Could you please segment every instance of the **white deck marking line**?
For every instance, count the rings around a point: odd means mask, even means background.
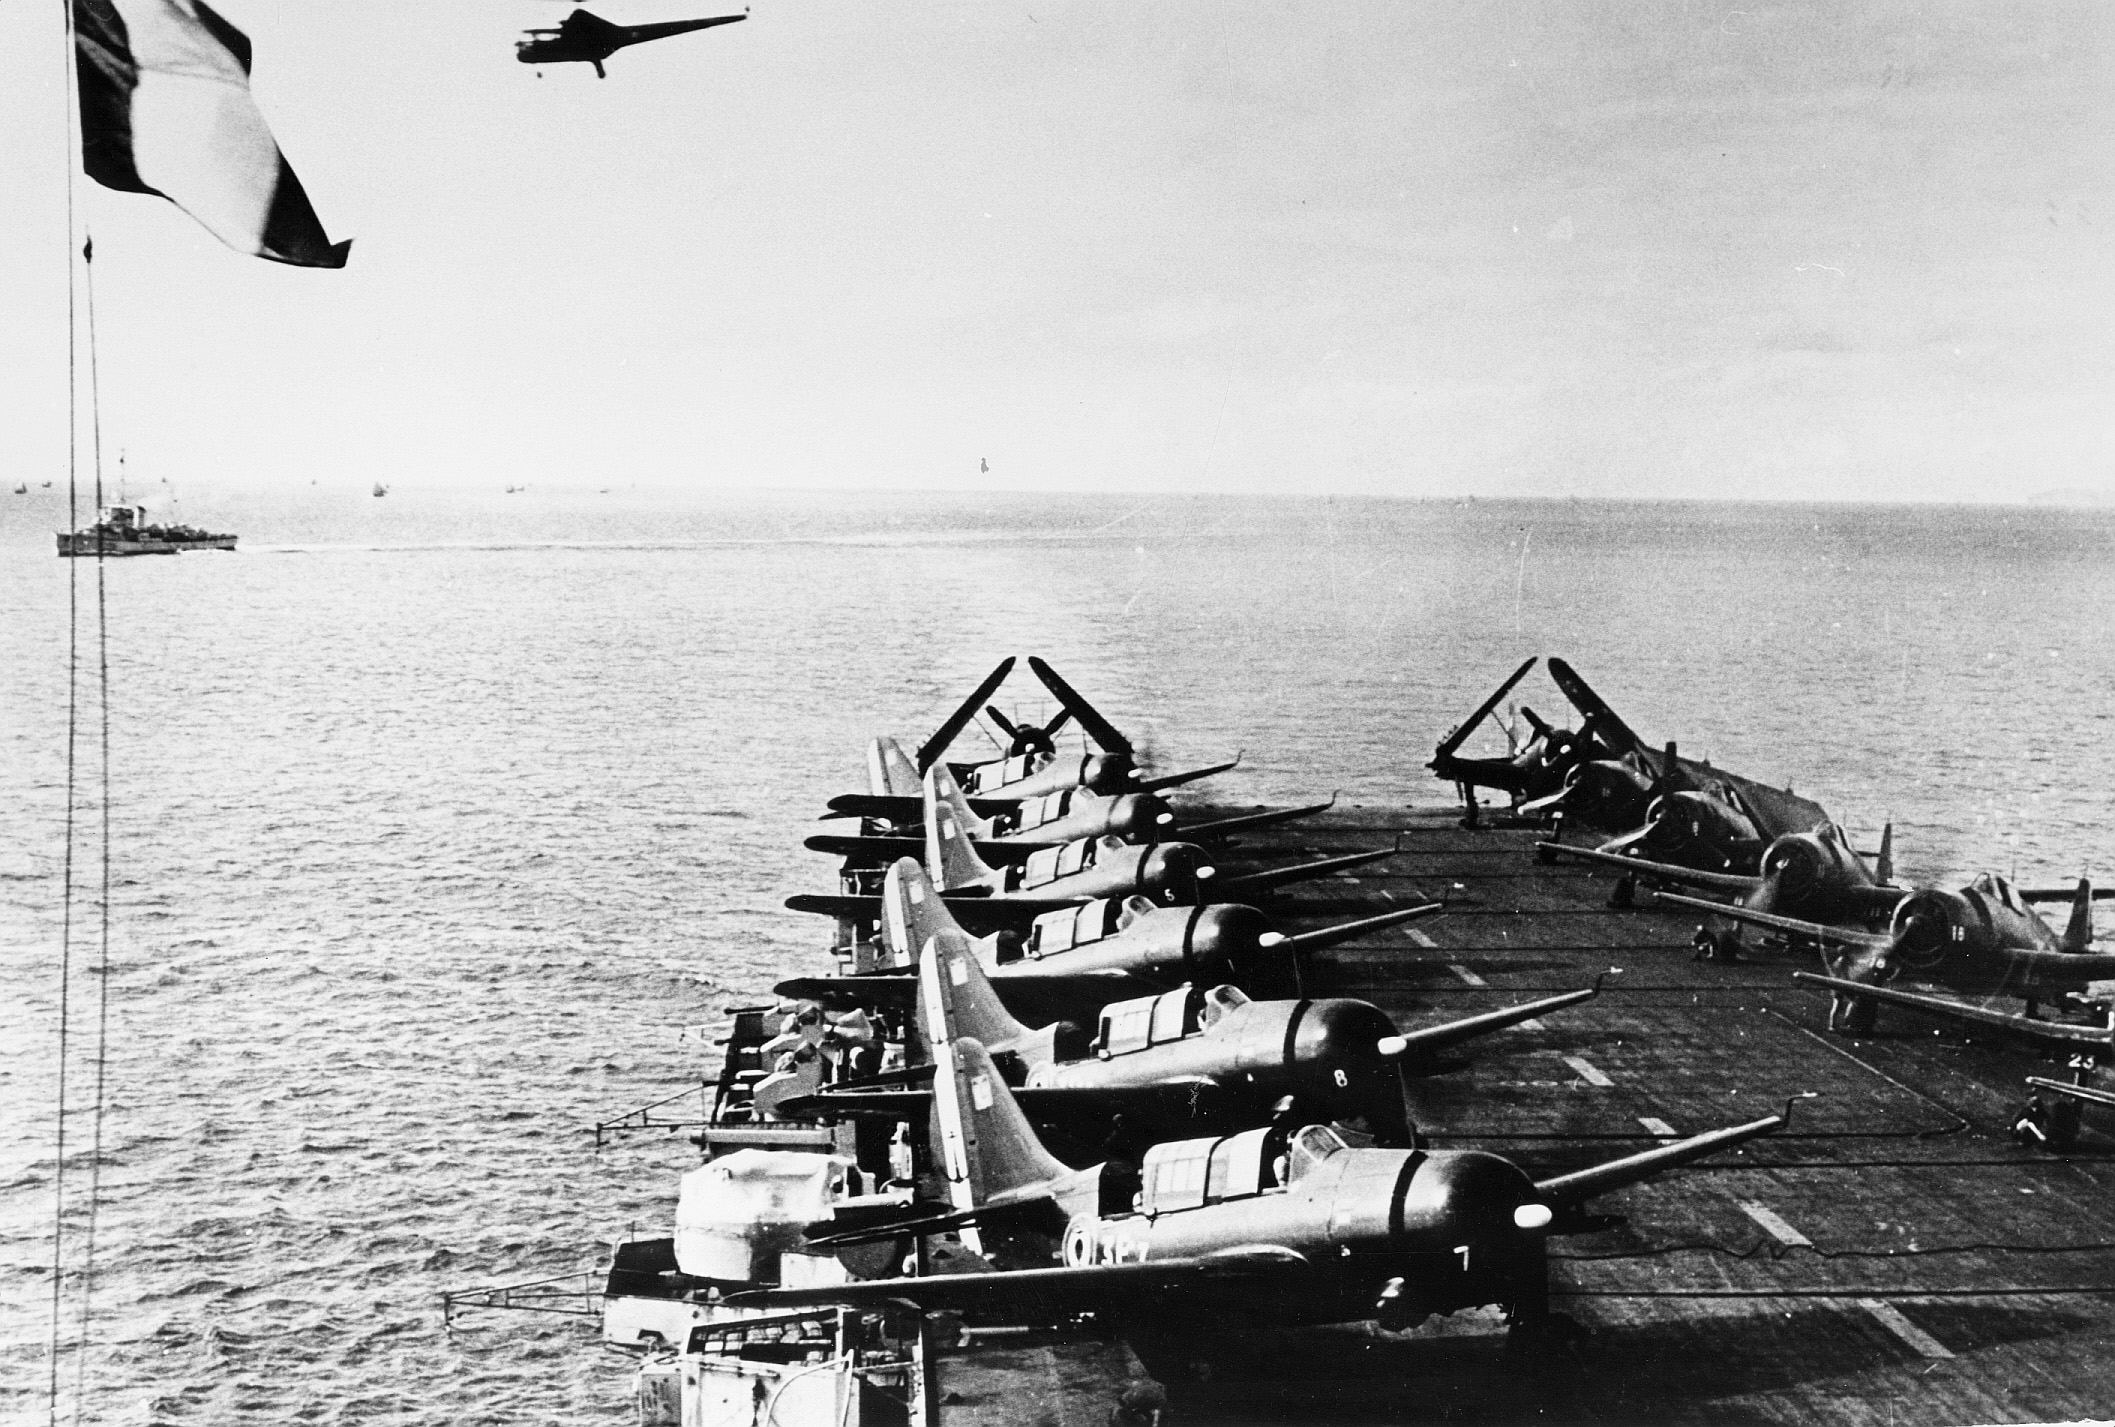
[[[1536,1032],[1546,1031],[1548,1027],[1538,1018],[1529,1018],[1518,1023],[1520,1028]]]
[[[1678,1132],[1665,1120],[1650,1116],[1640,1116],[1637,1121],[1648,1131],[1656,1137],[1669,1139],[1678,1138]]]
[[[1396,900],[1392,893],[1384,889],[1380,889],[1377,894],[1383,899],[1392,902]]]
[[[1431,949],[1439,949],[1438,944],[1420,929],[1413,927],[1407,927],[1403,933],[1404,937],[1416,944]]]
[[[1750,1201],[1739,1201],[1739,1208],[1775,1239],[1788,1246],[1813,1248],[1811,1240],[1790,1225],[1787,1221],[1770,1209],[1758,1202]]]
[[[1613,1080],[1580,1056],[1567,1056],[1562,1058],[1565,1064],[1590,1085],[1603,1088],[1613,1087]]]
[[[1455,975],[1466,984],[1472,987],[1486,987],[1488,983],[1476,973],[1461,965],[1449,963],[1447,969]]]
[[[1933,1359],[1952,1359],[1956,1356],[1937,1340],[1909,1320],[1895,1307],[1876,1299],[1859,1299],[1858,1305],[1896,1336],[1921,1355]]]

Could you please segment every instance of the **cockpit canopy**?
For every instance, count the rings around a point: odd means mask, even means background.
[[[1024,780],[1040,768],[1042,760],[1036,754],[1021,754],[977,766],[970,772],[968,793],[973,796],[979,793],[990,792],[1007,784]]]
[[[1141,1168],[1139,1211],[1149,1215],[1195,1208],[1211,1203],[1277,1191],[1293,1184],[1323,1160],[1349,1146],[1327,1126],[1312,1125],[1288,1137],[1282,1128],[1253,1129],[1225,1137],[1177,1141],[1156,1146],[1147,1152]]]
[[[1102,1056],[1120,1055],[1175,1041],[1211,1028],[1231,1010],[1248,1003],[1249,998],[1233,986],[1217,986],[1202,990],[1187,985],[1162,994],[1115,1003],[1102,1009],[1095,1049]]]
[[[1108,899],[1096,899],[1083,904],[1046,913],[1035,919],[1024,948],[1027,956],[1040,957],[1102,940],[1130,926],[1140,917],[1154,911],[1154,905],[1149,899],[1134,895],[1119,902]]]
[[[2024,910],[2009,880],[1990,872],[1982,872],[1973,878],[1963,893],[1972,899],[1994,899],[2005,907],[2016,912]]]
[[[1025,861],[1023,868],[1022,886],[1036,886],[1080,872],[1095,864],[1099,843],[1093,839],[1083,839],[1052,848],[1045,848],[1031,854]]]

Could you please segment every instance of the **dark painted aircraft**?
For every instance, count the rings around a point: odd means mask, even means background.
[[[988,861],[1017,860],[1038,849],[1081,840],[1112,838],[1130,845],[1172,840],[1217,839],[1326,812],[1335,801],[1182,824],[1166,802],[1151,792],[1105,796],[1075,788],[978,812],[944,764],[929,769],[939,801],[953,811],[958,825],[967,829],[977,854]],[[921,794],[914,812],[905,806],[910,800],[846,794],[831,801],[829,817],[857,815],[890,824],[890,831],[849,836],[826,834],[807,839],[808,849],[846,856],[884,858],[922,853],[924,802]]]
[[[2059,934],[2033,910],[2033,901],[2050,899],[2053,888],[2024,895],[2005,878],[1983,872],[1957,891],[1927,887],[1909,891],[1897,904],[1883,933],[1772,914],[1673,894],[1658,894],[1654,900],[1703,911],[1820,946],[1828,975],[1799,973],[1797,978],[1833,992],[1830,1028],[1862,1033],[1874,1025],[1880,1000],[1915,1005],[1963,1020],[2002,1025],[2048,1040],[2050,1024],[2036,1015],[2040,1003],[2115,977],[2115,954],[2088,952],[2093,936],[2092,884],[2083,878],[2071,896],[2071,915]],[[1887,983],[1904,975],[1963,994],[2016,996],[2027,1003],[2025,1014],[2011,1015],[1976,1008],[1964,1014],[1959,1003],[1887,990]]]
[[[868,997],[907,1004],[911,988],[900,972],[915,966],[918,951],[936,935],[993,926],[979,915],[1001,910],[1013,914],[977,943],[980,959],[1014,1014],[1056,1019],[1093,1014],[1109,1002],[1192,984],[1233,984],[1253,995],[1299,994],[1304,984],[1303,964],[1312,953],[1443,911],[1441,903],[1424,903],[1314,931],[1290,935],[1273,929],[1263,911],[1236,902],[1164,909],[1142,898],[1099,899],[1042,912],[1023,922],[1019,908],[995,900],[943,900],[918,862],[905,857],[889,868],[880,898],[791,898],[788,907],[831,915],[879,918],[885,961],[878,976],[798,978],[775,988],[782,995],[850,1005]]]
[[[1458,750],[1537,662],[1530,656],[1476,710],[1439,742],[1429,766],[1438,778],[1455,783],[1464,804],[1464,825],[1475,827],[1480,810],[1475,790],[1485,788],[1505,793],[1514,807],[1561,792],[1567,773],[1584,762],[1619,756],[1594,735],[1590,718],[1576,731],[1550,725],[1523,706],[1520,711],[1533,731],[1523,746],[1511,724],[1499,725],[1509,745],[1507,757],[1463,757]]]
[[[1403,1034],[1377,1006],[1351,999],[1253,1000],[1231,985],[1187,986],[1105,1006],[1091,1036],[1078,1024],[1061,1020],[1030,1026],[1008,1011],[967,934],[944,926],[926,938],[919,957],[918,1045],[933,1046],[966,1034],[984,1044],[1036,1114],[1064,1107],[1104,1116],[1136,1108],[1148,1119],[1242,1128],[1265,1121],[1287,1096],[1303,1115],[1340,1122],[1387,1145],[1415,1142],[1404,1104],[1403,1075],[1433,1070],[1441,1051],[1592,997],[1598,986]],[[819,1098],[815,1108],[921,1119],[925,1092],[853,1091]],[[891,876],[889,922],[922,925],[930,901],[910,902],[915,883]]]
[[[1755,874],[1708,871],[1580,845],[1544,841],[1537,848],[1545,857],[1586,861],[1622,873],[1614,901],[1626,906],[1639,879],[1663,886],[1693,887],[1730,897],[1732,904],[1749,910],[1877,929],[1885,927],[1908,888],[1893,883],[1892,827],[1885,829],[1874,862],[1869,865],[1832,822],[1811,831],[1778,836],[1763,853]],[[1735,960],[1743,946],[1738,924],[1717,917],[1697,930],[1698,955]]]
[[[1535,1180],[1506,1159],[1484,1152],[1352,1147],[1330,1127],[1282,1122],[1229,1135],[1163,1143],[1146,1154],[1136,1182],[1100,1166],[1075,1171],[1048,1153],[983,1045],[966,1036],[940,1047],[933,1116],[953,1212],[823,1235],[812,1242],[834,1248],[956,1229],[973,1252],[984,1254],[983,1231],[1038,1231],[1058,1237],[1060,1266],[868,1281],[737,1294],[729,1303],[757,1307],[912,1305],[922,1311],[964,1310],[983,1322],[1037,1324],[1091,1312],[1139,1346],[1211,1340],[1234,1328],[1375,1320],[1390,1331],[1410,1328],[1432,1314],[1485,1305],[1500,1305],[1517,1335],[1533,1340],[1557,1327],[1548,1311],[1546,1238],[1606,1225],[1585,1212],[1589,1200],[1781,1128],[1786,1116],[1772,1115],[1566,1174]]]
[[[1563,659],[1549,659],[1552,677],[1614,757],[1583,760],[1567,772],[1560,792],[1521,805],[1522,813],[1562,813],[1563,821],[1623,834],[1601,848],[1709,871],[1754,873],[1767,846],[1787,833],[1812,831],[1829,820],[1827,812],[1813,801],[1680,756],[1674,742],[1657,751],[1639,738]]]
[[[517,59],[523,64],[590,63],[599,77],[607,77],[602,63],[619,49],[688,32],[740,22],[748,18],[747,13],[649,24],[620,25],[609,22],[581,8],[570,12],[555,28],[529,29],[517,43]]]

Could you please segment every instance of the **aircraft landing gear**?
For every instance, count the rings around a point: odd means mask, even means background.
[[[2081,1121],[2081,1106],[2075,1101],[2065,1098],[2052,1105],[2039,1094],[2033,1094],[2013,1121],[2011,1133],[2015,1141],[2028,1148],[2038,1148],[2058,1154],[2068,1153],[2075,1145]]]
[[[1473,785],[1468,783],[1457,784],[1465,811],[1458,824],[1462,829],[1473,830],[1480,828],[1480,805]]]
[[[1878,1005],[1870,999],[1837,995],[1832,998],[1828,1027],[1833,1032],[1854,1035],[1871,1033],[1877,1022]]]
[[[1635,906],[1636,878],[1632,875],[1626,874],[1617,880],[1608,899],[1608,906],[1614,909],[1630,909]]]
[[[1692,937],[1693,955],[1692,960],[1739,961],[1741,944],[1738,933],[1729,930],[1714,932],[1706,926],[1699,925]]]

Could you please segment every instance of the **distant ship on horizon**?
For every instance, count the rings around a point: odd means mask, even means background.
[[[176,554],[191,550],[236,550],[237,535],[214,533],[183,524],[164,526],[147,522],[145,506],[119,505],[105,507],[97,524],[57,536],[58,554],[62,557],[126,556],[156,554]]]

